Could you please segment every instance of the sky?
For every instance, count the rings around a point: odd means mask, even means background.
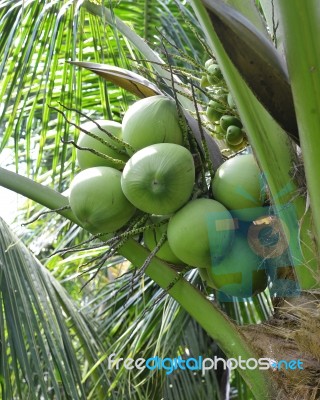
[[[14,192],[9,190],[2,187],[0,187],[0,217],[4,219],[9,225],[13,222],[13,220],[18,208],[18,195]]]
[[[0,217],[4,219],[9,225],[12,223],[18,208],[19,203],[22,199],[22,197],[17,195],[16,193],[0,186]],[[12,155],[12,151],[8,149],[4,149],[0,155],[0,166],[12,170],[9,166],[9,154]]]

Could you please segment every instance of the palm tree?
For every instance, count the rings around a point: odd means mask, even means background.
[[[310,128],[317,126],[317,114],[309,112],[318,102],[316,74],[308,82],[306,60],[311,72],[318,70],[316,40],[317,35],[316,2],[310,1],[304,10],[296,0],[288,11],[283,0],[270,7],[267,1],[254,2],[232,1],[247,19],[230,9],[211,2],[190,1],[188,7],[182,2],[122,2],[118,5],[92,1],[0,2],[2,36],[0,47],[3,61],[0,67],[2,90],[0,94],[3,110],[0,124],[4,129],[2,148],[12,148],[12,161],[21,174],[31,177],[33,181],[1,169],[0,183],[57,212],[71,221],[78,222],[67,207],[67,199],[46,187],[51,186],[61,193],[66,190],[76,169],[74,148],[69,144],[79,133],[74,127],[88,118],[103,117],[119,121],[134,97],[127,90],[131,79],[128,72],[113,85],[89,72],[98,69],[91,64],[81,64],[90,70],[76,68],[64,60],[76,60],[115,65],[136,72],[167,93],[174,94],[191,115],[199,118],[210,93],[199,88],[203,62],[214,54],[234,99],[250,143],[266,176],[272,199],[272,204],[293,237],[298,233],[303,250],[295,239],[288,240],[292,265],[296,267],[295,280],[303,291],[300,296],[290,297],[282,304],[283,292],[275,298],[278,310],[269,323],[238,328],[231,320],[254,323],[268,318],[272,309],[268,292],[244,302],[218,304],[194,288],[199,284],[202,292],[208,290],[194,272],[187,274],[188,282],[166,264],[153,257],[145,272],[149,277],[132,285],[127,273],[112,282],[111,268],[127,259],[135,265],[143,265],[149,253],[132,239],[120,244],[119,255],[98,266],[91,262],[108,248],[88,249],[88,234],[64,218],[45,215],[25,228],[26,244],[41,247],[37,254],[51,271],[50,280],[57,294],[54,320],[62,317],[57,311],[60,307],[70,319],[71,329],[63,334],[69,345],[61,357],[73,358],[72,371],[65,371],[66,362],[58,364],[55,356],[60,348],[44,352],[45,344],[32,341],[32,330],[24,330],[25,322],[10,292],[10,273],[4,281],[8,290],[2,289],[3,321],[8,321],[12,309],[17,308],[15,320],[20,323],[20,336],[13,341],[15,330],[7,323],[0,333],[11,350],[5,354],[2,391],[3,398],[22,397],[32,386],[33,396],[51,396],[46,390],[49,380],[55,396],[63,398],[103,397],[106,385],[110,397],[161,398],[164,392],[170,397],[169,382],[165,377],[128,374],[125,370],[106,372],[106,349],[149,357],[161,345],[164,355],[176,354],[178,348],[192,349],[193,353],[213,346],[208,337],[192,323],[193,319],[205,329],[228,357],[241,356],[245,358],[265,356],[266,343],[270,348],[269,354],[277,359],[299,358],[303,350],[306,368],[303,372],[305,386],[295,374],[273,377],[269,371],[251,370],[241,372],[255,398],[312,398],[316,398],[318,389],[313,380],[318,364],[316,294],[319,280],[316,241],[318,229],[316,205],[318,183],[314,171],[317,161],[317,137]],[[172,398],[195,398],[193,390],[199,380],[179,374]],[[32,285],[30,279],[18,285],[19,302],[24,305],[27,292],[37,299],[40,285]],[[286,54],[293,96],[293,109],[286,76],[277,63],[277,52]],[[39,308],[28,329],[37,327],[39,318],[45,338],[50,338],[52,327],[46,325],[47,316],[41,314]],[[43,380],[38,370],[36,380],[18,370],[31,371],[39,356],[49,377]],[[301,164],[297,158],[301,148],[306,177],[297,182],[292,166]],[[215,377],[205,381],[204,397],[216,393]],[[301,15],[312,23],[301,25],[301,37],[295,38],[296,20]],[[308,90],[308,102],[299,101],[302,81]],[[286,124],[297,115],[299,136]],[[274,96],[261,91],[261,72]],[[301,53],[298,61],[292,49],[294,39],[299,40]],[[105,67],[102,77],[115,82],[111,67]],[[166,290],[173,299],[165,299],[154,285],[153,281]],[[81,252],[63,254],[60,250],[77,245]],[[44,209],[31,203],[28,214],[42,213]],[[244,386],[239,383],[239,397],[250,398]],[[64,283],[73,300],[61,289],[54,276]],[[253,74],[245,73],[253,62],[265,67],[253,69]],[[297,148],[281,126],[302,144]],[[35,241],[48,232],[46,246]],[[270,30],[278,50],[267,42]],[[85,356],[84,368],[80,371],[76,361]],[[80,308],[85,317],[76,320],[76,308]],[[180,336],[187,331],[193,339],[185,341]],[[284,104],[284,118],[275,111]],[[312,293],[312,307],[307,309],[305,305]],[[84,263],[88,265],[80,275],[78,266]],[[121,327],[123,313],[129,323]],[[35,305],[30,300],[28,316]],[[54,259],[45,259],[54,250]],[[270,164],[270,153],[274,154],[274,163]],[[129,23],[135,31],[128,29],[124,22]],[[14,353],[17,344],[23,351]],[[96,352],[88,345],[94,341]],[[187,314],[172,300],[177,300]],[[247,59],[236,58],[246,53]],[[310,150],[312,163],[307,162]],[[161,317],[164,326],[156,323]],[[296,69],[304,72],[297,77]],[[18,384],[24,379],[28,385]]]

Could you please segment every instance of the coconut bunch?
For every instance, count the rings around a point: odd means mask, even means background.
[[[202,76],[200,83],[201,88],[206,91],[206,95],[209,99],[206,109],[206,117],[210,124],[208,127],[216,138],[220,140],[224,140],[228,148],[235,152],[243,150],[247,145],[247,137],[236,109],[235,103],[231,94],[227,88],[220,68],[213,58],[211,58],[205,62],[204,67],[205,71]]]
[[[205,283],[224,296],[249,297],[261,292],[267,287],[270,276],[266,262],[268,250],[263,244],[257,245],[255,223],[260,218],[261,238],[265,227],[272,231],[272,225],[268,219],[268,209],[264,207],[267,200],[260,170],[252,154],[237,155],[225,161],[216,171],[212,171],[210,160],[200,153],[199,146],[187,125],[183,124],[182,114],[174,101],[163,95],[156,95],[135,102],[126,112],[121,124],[105,120],[88,122],[81,126],[81,132],[77,145],[77,159],[81,170],[71,183],[69,199],[72,211],[85,229],[101,238],[115,250],[128,238],[137,238],[155,256],[178,268],[197,268]]]

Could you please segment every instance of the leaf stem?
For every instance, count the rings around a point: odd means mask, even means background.
[[[320,239],[320,209],[319,205],[320,193],[319,171],[320,165],[320,58],[318,38],[320,34],[319,21],[319,0],[309,0],[305,2],[294,0],[289,2],[278,0],[277,4],[279,8],[281,25],[284,35],[284,45],[289,74],[298,124],[301,147],[308,191],[312,213],[312,220],[314,228],[313,233],[319,253]],[[320,280],[319,269],[317,272],[318,284]]]
[[[48,187],[44,186],[16,173],[0,167],[0,185],[6,188],[24,196],[52,210],[63,208],[69,206],[68,198]],[[58,212],[73,222],[79,225],[81,224],[74,215],[71,210],[66,208]]]

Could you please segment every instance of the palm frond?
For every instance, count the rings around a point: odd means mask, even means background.
[[[74,303],[61,286],[33,256],[2,220],[0,220],[0,305],[1,369],[0,375],[4,378],[1,383],[0,390],[3,399],[22,398],[31,397],[49,399],[53,398],[62,399],[67,398],[80,399],[86,395],[86,386],[83,381],[83,372],[79,365],[79,360],[92,365],[97,359],[103,348],[93,329],[93,325],[77,310]],[[97,392],[105,390],[106,380],[101,380]],[[96,374],[104,374],[102,365]]]
[[[123,109],[118,99],[120,95],[122,104],[126,102],[127,94],[115,87],[108,87],[91,74],[73,67],[66,61],[78,59],[98,62],[107,60],[115,65],[119,59],[119,44],[109,40],[110,28],[106,28],[99,18],[91,16],[81,5],[82,1],[75,2],[68,0],[58,3],[54,1],[40,2],[36,1],[22,2],[6,2],[0,6],[0,30],[6,33],[0,44],[0,53],[2,61],[0,65],[0,76],[1,86],[0,99],[3,109],[0,120],[0,125],[7,125],[1,143],[1,149],[14,142],[16,168],[24,164],[28,175],[36,177],[51,169],[52,183],[57,185],[63,181],[65,171],[74,169],[75,154],[69,146],[61,143],[60,139],[68,140],[69,136],[78,134],[64,120],[61,116],[47,106],[57,106],[59,102],[68,106],[72,106],[92,116],[96,113],[110,119],[119,119]],[[80,118],[76,114],[75,121],[79,124]],[[83,97],[83,91],[88,94]]]
[[[114,353],[119,357],[136,359],[141,357],[145,359],[158,356],[162,359],[179,357],[197,357],[204,354],[208,357],[213,357],[217,352],[217,346],[208,336],[173,299],[169,297],[148,278],[135,279],[133,272],[130,271],[99,288],[94,298],[84,307],[83,311],[96,320],[98,326],[101,339],[106,338],[109,343],[108,348],[108,353],[103,356],[101,360]],[[109,396],[117,395],[124,398],[130,392],[131,398],[138,399],[142,392],[145,398],[163,398],[184,400],[203,399],[210,394],[213,399],[220,399],[217,389],[218,381],[214,370],[209,371],[206,377],[202,378],[200,370],[196,375],[193,371],[175,371],[172,375],[168,375],[164,369],[151,371],[134,371],[126,370],[123,366],[116,370],[109,371],[113,376],[113,382],[108,391]],[[196,282],[197,278],[196,271],[191,271],[188,278]]]

